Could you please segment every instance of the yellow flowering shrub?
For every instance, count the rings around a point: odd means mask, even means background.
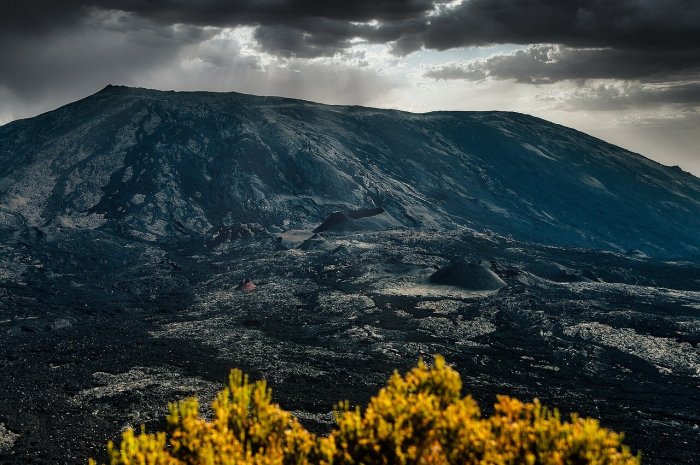
[[[641,462],[622,442],[622,435],[601,427],[598,421],[573,415],[566,422],[556,410],[549,410],[538,402],[524,403],[506,396],[499,396],[492,417],[482,417],[478,405],[470,396],[461,397],[461,380],[459,374],[447,365],[442,357],[436,356],[432,367],[422,362],[403,377],[395,373],[364,410],[350,409],[347,402],[340,404],[335,415],[337,426],[328,436],[318,436],[309,432],[290,414],[271,401],[271,392],[263,380],[253,383],[239,370],[232,370],[227,385],[217,396],[212,405],[215,417],[210,422],[200,417],[198,402],[193,398],[169,405],[168,432],[134,434],[133,430],[125,431],[118,447],[109,442],[110,465],[399,465],[633,465]]]

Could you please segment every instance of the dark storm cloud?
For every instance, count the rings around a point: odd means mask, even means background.
[[[131,0],[70,0],[59,2],[47,0],[16,2],[6,6],[0,18],[0,31],[4,31],[7,40],[44,34],[56,29],[74,27],[96,11],[121,11],[131,13],[130,18],[145,18],[158,27],[183,24],[195,26],[232,27],[243,25],[256,27],[256,37],[262,50],[281,56],[313,57],[331,56],[349,46],[351,39],[360,38],[376,43],[384,43],[395,40],[412,31],[420,31],[426,15],[433,7],[433,0],[378,0],[332,1],[247,0],[243,1],[212,0],[202,1],[160,0],[145,1]],[[365,24],[371,21],[378,21],[381,27]]]
[[[580,79],[617,79],[653,81],[657,80],[664,81],[672,77],[700,73],[700,64],[697,60],[700,50],[623,50],[612,48],[590,48],[580,49],[550,44],[538,44],[507,54],[499,54],[483,59],[473,60],[462,64],[456,63],[435,67],[427,72],[425,76],[437,79],[460,79],[477,81],[489,78],[500,80],[512,79],[519,83],[541,84]]]
[[[266,0],[203,0],[198,1],[166,0],[68,0],[60,2],[46,0],[34,1],[16,2],[3,6],[3,14],[0,18],[0,27],[26,33],[41,32],[55,25],[70,24],[77,21],[92,10],[115,10],[127,12],[167,25],[179,23],[203,26],[235,26],[239,25],[274,26],[285,26],[303,31],[308,35],[322,34],[330,21],[337,29],[335,35],[326,39],[338,43],[348,39],[350,34],[363,29],[360,24],[353,27],[351,23],[361,23],[373,20],[392,23],[423,16],[433,8],[433,0],[357,0],[353,1],[339,0],[314,1]]]
[[[558,107],[569,110],[598,110],[609,111],[631,109],[657,108],[661,106],[669,106],[675,109],[676,116],[687,118],[690,114],[697,120],[698,111],[694,108],[700,106],[700,79],[696,82],[689,82],[654,84],[645,84],[637,82],[621,83],[608,83],[590,86],[582,86],[574,89],[568,93]]]
[[[556,82],[571,79],[637,79],[664,80],[670,75],[695,74],[700,66],[700,2],[693,0],[630,0],[608,1],[586,0],[568,1],[494,0],[473,0],[464,3],[450,14],[437,17],[422,35],[422,45],[429,48],[445,49],[461,45],[484,45],[502,43],[525,44],[555,44],[531,46],[511,54],[501,55],[460,65],[454,64],[430,70],[426,76],[442,79],[457,79],[480,80],[487,76],[497,79],[513,79],[518,82],[535,83]]]
[[[505,43],[525,44],[554,43],[575,47],[612,47],[622,49],[652,50],[695,49],[700,41],[700,3],[695,0],[467,0],[449,7],[445,1],[415,0],[406,1],[388,0],[247,0],[243,1],[217,0],[186,1],[178,0],[69,0],[60,2],[40,0],[36,1],[13,2],[5,6],[0,21],[0,28],[14,30],[19,33],[36,33],[54,25],[71,24],[94,9],[126,11],[164,25],[180,23],[201,26],[225,26],[248,25],[260,27],[259,37],[267,51],[320,56],[346,46],[351,39],[360,38],[375,43],[394,42],[396,53],[406,53],[422,48],[442,50],[456,47]],[[374,27],[363,24],[373,20],[379,23]]]
[[[536,43],[555,43],[576,47],[613,47],[623,49],[661,50],[695,48],[700,41],[700,3],[695,0],[521,0],[467,0],[448,14],[435,18],[422,34],[425,47],[439,50],[468,45],[483,45],[499,43],[529,44]]]
[[[207,39],[221,27],[252,26],[258,50],[283,58],[308,58],[341,55],[352,45],[359,42],[389,45],[393,54],[404,55],[420,49],[441,50],[460,47],[500,44],[555,44],[525,47],[522,51],[471,63],[456,64],[431,70],[428,75],[436,78],[477,80],[487,78],[532,83],[543,83],[592,78],[635,79],[646,81],[682,80],[697,74],[700,64],[700,0],[465,0],[460,3],[443,0],[116,0],[29,0],[3,3],[0,20],[0,88],[25,98],[37,98],[43,92],[76,82],[131,82],[135,74],[146,73],[181,55],[183,50]]]

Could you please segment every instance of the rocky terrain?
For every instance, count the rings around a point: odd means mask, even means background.
[[[233,366],[270,381],[277,400],[317,433],[330,429],[333,404],[343,398],[362,405],[395,369],[403,370],[439,352],[462,374],[466,388],[486,409],[500,392],[600,418],[603,424],[626,433],[626,443],[644,451],[645,463],[697,463],[700,432],[700,180],[678,169],[664,166],[572,130],[524,115],[509,113],[432,113],[424,115],[233,94],[177,93],[112,87],[45,115],[0,126],[0,464],[85,463],[88,456],[103,457],[105,442],[127,427],[161,428],[168,402],[193,394],[208,402]],[[250,293],[237,288],[247,276],[258,286]]]

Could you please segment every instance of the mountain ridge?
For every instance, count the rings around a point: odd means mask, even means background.
[[[663,165],[570,128],[529,115],[512,112],[446,112],[414,113],[357,106],[327,105],[301,100],[230,93],[160,91],[109,85],[97,93],[48,113],[0,126],[0,209],[4,217],[20,215],[28,226],[103,229],[146,240],[164,241],[201,239],[223,225],[257,223],[265,227],[314,229],[332,212],[379,207],[389,216],[382,224],[408,228],[489,230],[522,240],[621,251],[636,249],[659,256],[684,256],[700,254],[700,241],[695,233],[700,226],[700,179],[680,169]]]
[[[152,89],[144,87],[135,87],[118,84],[107,84],[106,86],[94,93],[73,102],[66,103],[55,109],[47,111],[31,117],[22,118],[10,121],[0,126],[4,127],[17,122],[34,119],[91,98],[99,94],[115,90],[137,90],[159,92],[171,94],[190,94],[220,96],[233,95],[265,99],[277,99],[285,101],[318,106],[358,109],[376,110],[414,115],[447,114],[469,114],[474,113],[491,114],[509,114],[522,116],[562,128],[611,146],[625,151],[665,168],[678,170],[699,180],[699,177],[677,165],[665,165],[655,160],[649,158],[638,152],[623,148],[605,140],[577,129],[536,116],[531,114],[509,110],[433,110],[422,112],[417,112],[392,108],[382,108],[350,104],[332,104],[297,98],[270,95],[248,94],[235,91],[229,91],[171,90]]]

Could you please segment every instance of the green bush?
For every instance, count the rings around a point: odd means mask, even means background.
[[[499,396],[492,417],[482,417],[478,405],[470,396],[461,397],[461,380],[459,374],[447,365],[442,357],[436,356],[432,367],[422,362],[403,377],[395,373],[364,410],[349,408],[347,402],[340,404],[335,415],[337,426],[328,436],[317,436],[309,432],[290,414],[271,402],[271,392],[263,380],[251,384],[241,370],[232,370],[227,385],[217,396],[213,403],[214,420],[208,422],[200,417],[197,400],[193,398],[171,404],[167,432],[135,434],[133,430],[125,431],[118,447],[109,442],[110,465],[268,465],[332,464],[337,465],[427,465],[468,464],[481,465],[637,465],[642,460],[622,444],[622,435],[601,427],[597,420],[572,415],[569,421],[562,420],[558,411],[547,409],[538,402],[524,403],[506,396]]]

